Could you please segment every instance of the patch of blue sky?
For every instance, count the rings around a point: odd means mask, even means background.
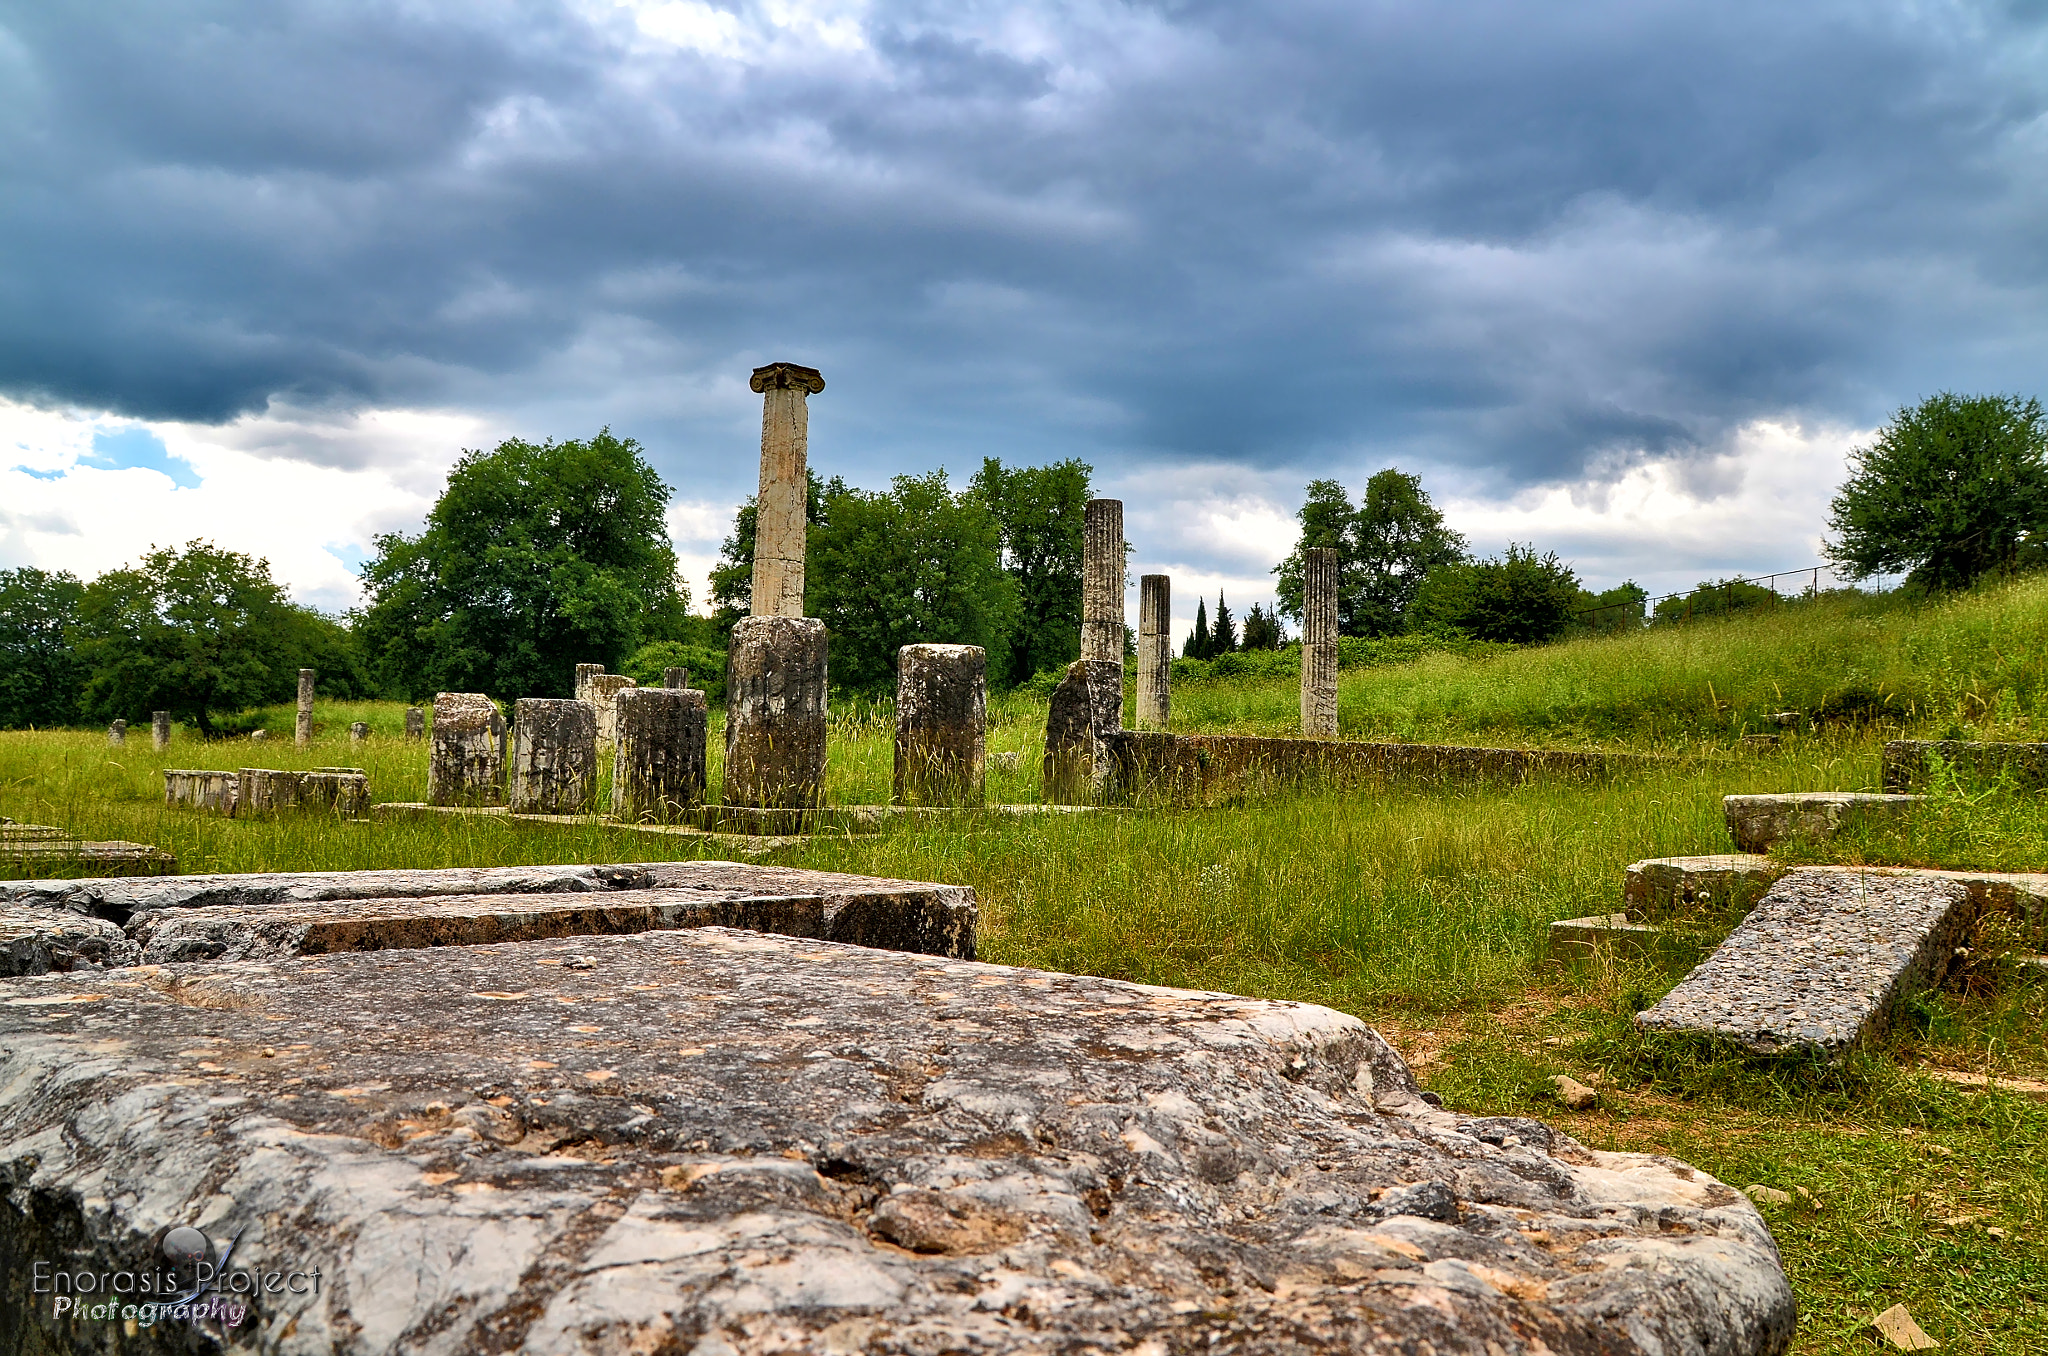
[[[113,431],[95,431],[92,450],[84,456],[90,464],[109,469],[141,468],[157,471],[167,476],[177,487],[191,489],[200,487],[200,479],[187,462],[170,454],[161,439],[147,428],[131,426]]]
[[[323,548],[327,553],[344,564],[352,573],[360,575],[362,567],[370,557],[370,552],[360,544],[352,542],[328,543]]]

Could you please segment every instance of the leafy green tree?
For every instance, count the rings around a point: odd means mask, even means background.
[[[1423,489],[1419,478],[1389,467],[1370,477],[1362,503],[1353,508],[1342,485],[1333,480],[1312,481],[1297,516],[1303,530],[1293,553],[1276,568],[1280,614],[1301,621],[1301,551],[1311,548],[1336,548],[1340,555],[1338,602],[1340,634],[1376,637],[1400,632],[1420,583],[1432,569],[1464,560],[1466,540],[1450,529]]]
[[[1212,656],[1211,635],[1207,617],[1205,600],[1198,597],[1198,607],[1193,629],[1183,648],[1183,658],[1206,660]]]
[[[577,662],[597,662],[615,668],[647,641],[673,637],[684,625],[689,600],[664,523],[669,491],[633,440],[615,438],[607,428],[589,440],[534,443],[510,438],[491,452],[466,451],[418,537],[394,534],[377,537],[378,555],[362,569],[370,602],[358,621],[365,644],[393,687],[415,697],[437,690],[480,691],[503,698],[570,692]]]
[[[308,644],[331,640],[337,625],[292,605],[270,575],[267,562],[194,540],[183,549],[153,548],[136,566],[106,572],[85,588],[78,612],[79,653],[91,669],[85,704],[94,718],[145,722],[159,709],[197,725],[204,736],[215,733],[215,717],[291,697]]]
[[[1258,603],[1254,603],[1248,611],[1244,620],[1241,649],[1245,651],[1278,649],[1282,643],[1282,633],[1276,616]]]
[[[1631,580],[1597,594],[1581,588],[1573,610],[1574,614],[1570,629],[1575,634],[1613,634],[1639,629],[1646,620],[1647,591]]]
[[[1532,546],[1511,545],[1502,557],[1437,566],[1423,581],[1408,612],[1412,630],[1451,629],[1487,641],[1530,643],[1554,639],[1566,630],[1580,592],[1575,574],[1552,553],[1538,558]]]
[[[1837,540],[1824,547],[1824,555],[1859,578],[1881,572],[1909,572],[1913,581],[1937,589],[1960,588],[1995,568],[2011,569],[2025,551],[2048,540],[2048,418],[2038,400],[2007,396],[1967,397],[1945,392],[1897,412],[1871,445],[1851,451],[1852,472],[1832,501],[1829,525]]]
[[[1736,578],[1702,581],[1690,592],[1658,601],[1654,610],[1655,619],[1665,622],[1705,616],[1716,616],[1771,605],[1777,600],[1771,589]]]
[[[80,699],[88,671],[70,636],[86,589],[74,575],[24,567],[0,573],[0,728],[45,727],[75,724],[81,717]]]
[[[827,498],[823,522],[809,533],[805,611],[825,622],[830,636],[832,678],[837,685],[858,690],[893,689],[898,649],[909,643],[973,644],[986,648],[991,672],[1010,673],[1009,641],[1019,610],[1016,581],[1002,568],[1001,529],[979,493],[953,493],[943,469],[921,476],[898,476],[887,491],[845,490]]]
[[[721,637],[729,636],[734,624],[751,611],[751,583],[757,536],[757,503],[751,496],[737,509],[733,531],[721,544],[720,560],[710,571],[709,586],[713,615]],[[807,466],[807,537],[824,523],[825,505],[830,498],[847,492],[846,484],[836,476],[828,484]]]
[[[1079,656],[1084,518],[1092,466],[1072,459],[1035,467],[1005,468],[997,458],[986,458],[968,487],[992,515],[1000,534],[1003,566],[1013,580],[1018,601],[1017,621],[1009,642],[1008,678],[1020,682],[1038,672],[1057,668]]]
[[[1223,592],[1219,589],[1219,605],[1210,629],[1210,650],[1212,656],[1236,652],[1238,647],[1235,622],[1225,602]]]

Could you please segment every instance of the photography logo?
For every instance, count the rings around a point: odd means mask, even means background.
[[[235,1249],[241,1238],[241,1230],[217,1244],[199,1229],[185,1224],[166,1231],[149,1266],[134,1270],[68,1269],[41,1259],[33,1264],[32,1293],[50,1298],[52,1318],[81,1322],[124,1322],[144,1329],[162,1321],[217,1327],[221,1332],[242,1327],[261,1296],[318,1295],[320,1270],[260,1270],[234,1264]]]

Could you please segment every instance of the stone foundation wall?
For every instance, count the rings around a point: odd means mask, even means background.
[[[1645,761],[1631,756],[1572,751],[1499,749],[1467,746],[1382,743],[1234,736],[1179,735],[1121,730],[1103,738],[1111,760],[1108,799],[1125,803],[1212,804],[1310,782],[1350,785],[1392,782],[1423,782],[1432,784],[1519,783],[1536,776],[1595,779],[1609,775],[1617,765]]]

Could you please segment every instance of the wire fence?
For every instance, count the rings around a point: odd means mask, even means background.
[[[1647,622],[1655,620],[1682,620],[1698,615],[1721,615],[1751,607],[1773,607],[1785,601],[1795,602],[1819,596],[1825,579],[1833,589],[1861,589],[1860,581],[1829,566],[1817,565],[1760,576],[1735,576],[1726,580],[1704,582],[1690,589],[1644,599],[1618,601],[1574,612],[1574,620],[1599,627],[1603,622],[1587,620],[1622,609],[1631,609],[1635,619]],[[1884,575],[1875,575],[1875,592],[1884,592]],[[1792,580],[1791,588],[1781,589],[1778,580]]]

